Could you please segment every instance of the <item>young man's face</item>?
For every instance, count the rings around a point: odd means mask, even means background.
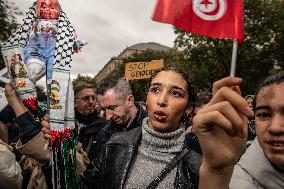
[[[270,161],[272,163],[284,171],[284,82],[283,82],[279,84],[273,84],[269,86],[263,87],[260,91],[257,96],[256,102],[255,123],[257,135],[258,140],[266,156]]]
[[[130,110],[130,106],[128,105],[132,104],[128,101],[128,97],[124,97],[127,99],[125,100],[119,98],[119,94],[113,89],[110,89],[106,91],[104,95],[99,95],[97,96],[99,104],[101,108],[101,109],[105,111],[106,118],[107,120],[112,122],[117,125],[127,125],[130,119],[131,119]]]

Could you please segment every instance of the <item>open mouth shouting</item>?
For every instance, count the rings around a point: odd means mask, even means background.
[[[154,112],[154,116],[157,121],[162,123],[165,122],[166,122],[167,118],[166,112],[165,114],[163,111],[157,110],[155,111]]]

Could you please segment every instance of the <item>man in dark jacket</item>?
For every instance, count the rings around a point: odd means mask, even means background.
[[[134,103],[134,99],[131,88],[129,84],[125,79],[121,78],[112,77],[105,80],[97,89],[97,98],[101,108],[105,112],[106,118],[110,123],[105,127],[101,130],[98,136],[98,142],[101,147],[110,139],[112,135],[118,132],[126,131],[141,126],[143,118],[147,117],[147,112],[143,109],[141,105],[137,103]]]
[[[92,85],[84,83],[78,83],[74,88],[75,104],[74,102],[75,110],[75,114],[76,122],[78,125],[79,134],[78,139],[82,144],[82,147],[87,154],[91,160],[98,153],[98,149],[97,136],[99,132],[103,127],[107,125],[107,121],[104,119],[98,116],[98,113],[95,108],[96,102],[96,97],[95,90]]]

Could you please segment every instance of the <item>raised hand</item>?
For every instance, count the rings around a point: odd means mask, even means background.
[[[28,111],[22,102],[16,91],[14,87],[13,87],[10,83],[5,85],[5,95],[8,102],[8,103],[11,107],[15,113],[17,117],[24,113],[24,112]]]
[[[245,148],[247,135],[247,117],[253,116],[253,112],[249,108],[246,101],[240,96],[240,90],[238,85],[241,83],[241,78],[228,77],[213,83],[213,97],[209,103],[202,109],[198,111],[197,115],[193,118],[193,126],[199,139],[203,154],[203,160],[201,168],[201,180],[204,175],[208,176],[213,174],[224,175],[228,174],[230,178],[234,166]]]
[[[44,117],[43,118],[43,119],[41,123],[43,127],[42,129],[43,135],[44,133],[44,137],[46,140],[50,140],[51,139],[50,130],[49,118],[46,116]]]

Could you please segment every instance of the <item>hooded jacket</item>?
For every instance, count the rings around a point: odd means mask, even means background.
[[[237,164],[234,169],[233,175],[230,184],[230,189],[283,189],[284,185],[284,173],[277,170],[272,165],[266,157],[257,139],[254,139],[251,145],[243,155]]]

